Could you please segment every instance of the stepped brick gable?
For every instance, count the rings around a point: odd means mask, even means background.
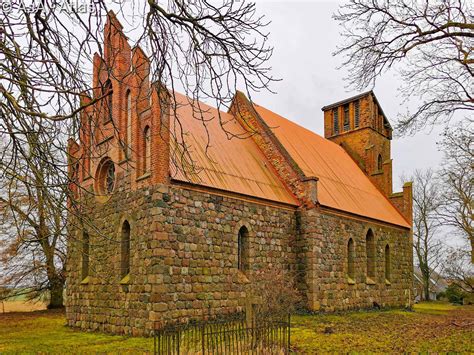
[[[83,97],[84,103],[104,97],[82,113],[79,141],[70,140],[71,173],[76,180],[74,205],[82,212],[82,221],[72,212],[69,217],[69,256],[66,303],[68,325],[77,328],[135,335],[148,335],[155,329],[169,323],[210,317],[240,311],[248,302],[244,286],[253,282],[256,270],[279,269],[289,273],[301,295],[303,307],[313,311],[332,311],[372,307],[374,302],[384,307],[402,307],[410,303],[412,279],[412,190],[409,182],[397,193],[392,192],[391,126],[372,91],[323,107],[324,138],[251,101],[238,91],[227,113],[200,102],[198,115],[187,96],[168,92],[149,80],[149,60],[140,48],[130,46],[121,25],[111,12],[105,27],[104,57],[94,56],[94,97]]]

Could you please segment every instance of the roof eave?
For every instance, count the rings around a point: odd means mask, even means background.
[[[354,96],[348,98],[334,103],[328,105],[321,108],[322,111],[325,111],[333,108],[353,101],[369,95],[369,94],[373,94],[373,92],[374,91],[370,90]]]

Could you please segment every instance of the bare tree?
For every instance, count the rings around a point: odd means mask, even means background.
[[[437,236],[437,232],[440,226],[439,220],[437,216],[437,212],[441,201],[440,191],[435,180],[435,172],[430,169],[426,171],[416,170],[414,174],[410,179],[414,182],[413,201],[413,235],[414,249],[418,265],[422,274],[425,300],[429,300],[429,289],[432,270],[436,268],[440,265],[442,256],[443,245]]]
[[[474,265],[471,263],[469,253],[463,248],[451,248],[448,252],[443,268],[443,272],[445,276],[449,281],[457,286],[463,291],[467,293],[474,294]]]
[[[464,124],[460,124],[452,129],[447,129],[444,133],[440,146],[445,156],[440,174],[443,190],[441,207],[439,210],[439,217],[443,224],[452,227],[455,233],[460,236],[470,244],[471,252],[471,262],[474,263],[474,213],[473,209],[474,205],[474,131],[469,127]]]
[[[400,89],[405,101],[416,96],[420,102],[417,108],[401,116],[396,127],[401,133],[414,132],[426,126],[449,121],[456,112],[472,112],[474,108],[473,86],[474,82],[474,5],[472,1],[456,0],[435,0],[431,1],[405,0],[350,0],[348,4],[343,5],[334,17],[344,28],[343,35],[347,41],[334,54],[346,56],[343,65],[348,68],[350,73],[347,79],[351,85],[362,88],[375,84],[376,79],[390,69],[397,69],[404,83]]]
[[[50,170],[47,161],[52,157],[54,142],[42,142],[43,137],[30,126],[30,132],[23,135],[17,135],[15,139],[22,139],[22,152],[10,151],[11,146],[5,143],[0,146],[0,249],[1,253],[0,262],[1,273],[0,284],[9,286],[9,291],[0,297],[5,298],[21,295],[25,295],[30,299],[38,298],[46,292],[48,297],[48,308],[62,307],[65,277],[66,249],[66,211],[64,207],[67,196],[66,188],[58,180],[54,170]],[[39,148],[44,144],[49,144],[49,149]],[[6,142],[10,141],[3,135]],[[50,152],[49,156],[43,153]]]
[[[97,88],[92,86],[92,64],[95,52],[102,58],[108,56],[111,64],[106,69],[111,80],[124,80],[114,76],[114,65],[120,58],[120,53],[110,53],[110,48],[105,48],[103,32],[105,20],[115,15],[128,24],[133,30],[119,29],[133,40],[135,46],[147,53],[149,60],[149,71],[144,79],[159,85],[153,86],[170,94],[171,101],[167,96],[165,104],[176,110],[177,102],[174,91],[179,90],[188,96],[196,119],[206,126],[199,100],[203,100],[223,110],[229,106],[238,86],[250,96],[253,92],[268,88],[273,79],[266,64],[272,53],[272,48],[267,45],[266,21],[256,13],[255,4],[230,0],[225,0],[216,5],[204,0],[198,0],[187,3],[177,0],[159,2],[152,0],[114,2],[114,15],[104,0],[93,1],[86,7],[74,7],[73,2],[63,0],[43,1],[3,1],[0,12],[0,139],[5,143],[0,168],[0,191],[3,221],[8,221],[8,231],[2,231],[4,261],[11,266],[8,278],[16,286],[27,280],[37,291],[48,289],[52,292],[52,306],[62,302],[58,290],[63,287],[63,276],[65,233],[65,211],[87,224],[74,203],[74,181],[72,172],[82,169],[68,155],[67,142],[69,137],[76,139],[83,128],[82,113],[89,108],[105,107],[113,91],[105,90],[102,81]],[[177,145],[183,145],[175,151],[185,154],[187,148],[182,138],[186,133],[178,119],[177,128],[170,133]],[[225,131],[225,126],[219,114],[212,119],[218,120]],[[157,95],[161,99],[166,95]]]

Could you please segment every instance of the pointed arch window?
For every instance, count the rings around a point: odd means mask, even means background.
[[[113,87],[110,79],[109,79],[104,83],[103,95],[107,95],[104,99],[105,104],[104,110],[104,114],[103,118],[105,124],[106,123],[112,120],[113,114]]]
[[[149,173],[151,169],[151,131],[149,126],[146,126],[144,130],[144,171],[145,173]]]
[[[121,277],[123,278],[130,274],[130,236],[131,230],[130,225],[128,221],[124,221],[122,225],[121,238]]]
[[[238,256],[237,264],[239,270],[245,273],[249,268],[249,234],[248,229],[243,225],[238,232]]]
[[[132,135],[132,105],[131,94],[130,90],[127,90],[126,97],[126,157],[129,158],[131,157]]]
[[[82,263],[81,268],[81,279],[84,281],[88,278],[89,274],[89,268],[90,246],[90,242],[89,235],[85,230],[82,234],[82,238],[81,259]]]
[[[373,233],[371,229],[368,230],[366,237],[366,262],[367,278],[371,280],[372,282],[375,278],[375,239]]]
[[[378,171],[382,171],[383,165],[383,160],[381,154],[379,154],[377,160],[377,167]]]
[[[390,246],[387,244],[385,248],[385,278],[386,282],[390,282],[391,280],[391,263]]]
[[[355,249],[354,242],[352,238],[350,238],[347,244],[347,274],[349,283],[354,283],[355,277],[355,271],[354,267],[355,257]]]

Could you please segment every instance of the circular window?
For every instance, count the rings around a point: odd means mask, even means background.
[[[113,192],[115,185],[115,166],[113,162],[109,158],[105,158],[98,167],[96,177],[96,191],[101,195],[109,195]]]

